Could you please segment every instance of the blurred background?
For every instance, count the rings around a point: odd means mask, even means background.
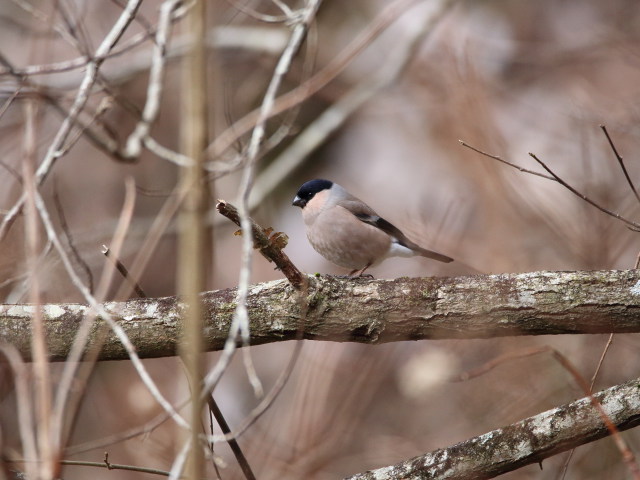
[[[637,218],[637,202],[599,125],[605,124],[633,180],[639,179],[640,5],[632,0],[558,0],[457,2],[433,21],[441,2],[413,2],[337,78],[295,109],[271,120],[256,169],[252,216],[260,223],[288,234],[287,254],[300,269],[308,273],[346,274],[326,261],[307,243],[300,212],[290,204],[300,184],[316,177],[338,182],[422,245],[457,259],[446,265],[423,259],[392,259],[369,271],[377,278],[562,270],[633,268],[639,251],[636,232],[592,207],[555,182],[524,173],[465,148],[458,140],[531,170],[543,171],[527,153],[533,152],[568,183],[598,203],[630,219]],[[446,377],[480,366],[501,354],[550,344],[569,358],[589,381],[608,339],[607,335],[408,342],[377,346],[306,341],[289,382],[267,413],[239,441],[259,479],[300,478],[333,479],[397,462],[478,435],[583,396],[566,371],[547,354],[507,362],[483,376],[463,383],[447,383]],[[40,188],[48,208],[84,282],[98,278],[106,262],[100,248],[110,242],[123,204],[125,177],[134,177],[137,189],[135,212],[120,260],[131,265],[152,223],[178,183],[179,167],[145,150],[134,163],[117,159],[144,106],[160,2],[146,1],[121,40],[122,52],[106,60],[86,105],[63,153]],[[25,104],[35,105],[36,159],[42,160],[77,95],[86,62],[69,63],[95,51],[122,11],[124,1],[94,2],[71,0],[48,2],[13,0],[0,3],[0,209],[5,215],[22,193],[21,166],[25,158]],[[291,31],[275,1],[211,1],[211,138],[259,105]],[[128,361],[99,363],[91,378],[70,443],[77,446],[145,423],[161,412]],[[355,38],[374,24],[389,2],[324,1],[303,45],[290,67],[280,93],[296,87],[348,49]],[[239,276],[241,239],[232,234],[237,228],[214,211],[217,197],[237,203],[246,135],[215,161],[210,180],[214,271],[208,289],[235,287]],[[629,475],[610,438],[577,449],[565,471],[566,453],[506,475],[510,479],[620,479]],[[107,450],[111,462],[169,470],[180,444],[176,426],[168,421],[148,434],[66,457],[101,462]],[[150,133],[157,142],[176,151],[179,145],[182,23],[177,18],[171,37],[159,113]],[[0,293],[5,304],[28,301],[24,224],[19,216],[0,246]],[[176,294],[176,222],[170,223],[139,282],[150,297]],[[258,403],[238,354],[214,393],[231,426],[238,425]],[[595,390],[638,377],[638,336],[616,335],[595,384]],[[83,302],[56,253],[43,242],[38,274],[43,302]],[[15,395],[9,370],[4,369],[0,410],[4,458],[20,458]],[[269,389],[292,356],[292,342],[251,348],[260,378]],[[163,393],[176,402],[187,392],[184,374],[175,357],[144,361]],[[217,445],[220,479],[243,478],[225,443]],[[252,263],[252,283],[283,278],[257,253]],[[62,478],[113,478],[114,471],[67,465]],[[143,473],[117,472],[118,478],[143,478]],[[632,448],[639,443],[634,431],[624,433]],[[207,365],[214,365],[219,354],[208,353]],[[327,118],[337,123],[326,131]],[[287,2],[295,10],[303,2]],[[209,478],[217,476],[209,463]]]

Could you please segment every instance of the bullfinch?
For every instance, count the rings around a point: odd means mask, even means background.
[[[292,204],[301,208],[308,239],[315,250],[332,263],[352,270],[350,276],[359,271],[361,276],[367,268],[377,265],[385,259],[392,256],[411,257],[417,255],[448,263],[454,260],[450,257],[423,248],[411,241],[396,227],[378,215],[371,207],[352,195],[339,185],[328,180],[316,179],[304,183],[298,191]]]

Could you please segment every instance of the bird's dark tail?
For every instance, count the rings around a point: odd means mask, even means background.
[[[454,259],[450,257],[444,255],[418,246],[414,244],[412,245],[406,245],[410,248],[422,256],[436,260],[441,262],[448,263],[452,262]]]

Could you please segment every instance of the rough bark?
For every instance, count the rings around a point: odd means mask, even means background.
[[[264,283],[251,287],[247,305],[251,322],[252,344],[262,344],[299,338],[345,342],[378,343],[407,340],[454,338],[486,338],[495,336],[640,332],[640,271],[591,271],[587,272],[545,272],[457,277],[401,278],[393,280],[350,279],[325,276],[310,276],[308,290],[300,294],[284,280]],[[184,308],[175,296],[104,304],[126,331],[142,358],[174,355],[181,332],[180,318]],[[42,306],[52,360],[65,360],[79,324],[90,308],[76,304],[51,304]],[[202,293],[205,314],[204,349],[217,351],[223,347],[235,307],[235,289]],[[35,307],[31,305],[1,305],[0,310],[0,336],[4,341],[14,344],[26,359],[30,358],[30,340],[31,318]],[[109,335],[100,355],[101,360],[127,359],[126,353],[115,337]],[[300,313],[306,304],[306,316],[302,320]]]
[[[494,477],[532,463],[539,463],[546,458],[609,435],[602,418],[592,404],[589,398],[585,397],[510,425],[470,439],[447,448],[441,449],[389,466],[352,476],[349,480],[435,479],[441,480],[485,479]],[[608,417],[620,431],[640,425],[640,378],[626,383],[610,388],[594,395],[601,404]]]

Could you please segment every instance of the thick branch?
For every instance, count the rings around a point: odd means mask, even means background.
[[[585,397],[510,425],[470,439],[447,448],[437,450],[394,465],[351,476],[348,480],[386,480],[424,478],[444,480],[465,479],[488,479],[532,463],[539,463],[546,458],[607,436],[609,432],[589,398]],[[611,388],[594,395],[612,422],[621,431],[640,425],[640,378]]]
[[[348,342],[378,343],[406,340],[456,338],[486,338],[495,336],[640,332],[640,271],[547,272],[442,278],[401,278],[393,280],[348,279],[325,276],[310,276],[303,336],[307,339]],[[182,305],[174,297],[106,303],[105,307],[124,328],[142,358],[174,355],[181,332]],[[259,284],[250,288],[247,305],[251,326],[251,344],[263,344],[297,338],[301,311],[300,293],[283,280]],[[67,355],[79,323],[90,307],[74,304],[52,304],[43,306],[49,350],[53,360],[63,360]],[[204,349],[221,350],[225,342],[235,307],[235,288],[203,293],[205,316]],[[25,358],[30,358],[30,321],[35,307],[30,305],[1,305],[0,310],[0,330],[3,340],[15,345]],[[126,351],[112,335],[106,342],[100,356],[103,360],[127,358]]]

